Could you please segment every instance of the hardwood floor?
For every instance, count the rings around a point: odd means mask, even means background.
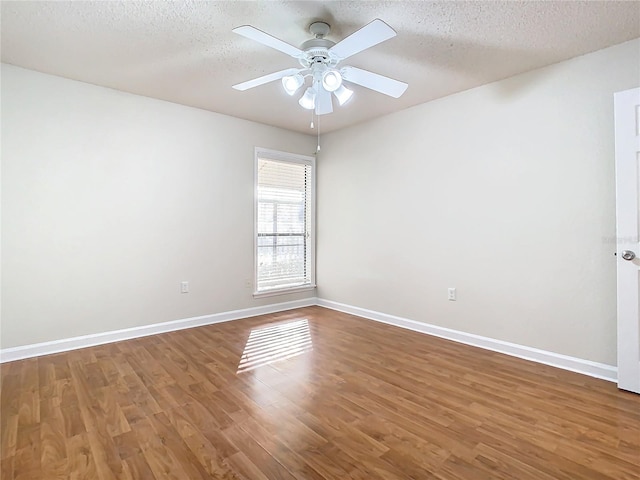
[[[640,396],[620,391],[611,383],[393,327],[316,306],[5,364],[1,368],[1,479],[246,479],[250,480],[335,479],[514,479],[523,480],[640,479]]]

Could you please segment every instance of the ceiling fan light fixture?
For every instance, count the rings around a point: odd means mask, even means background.
[[[342,77],[340,73],[336,70],[328,70],[323,74],[322,79],[322,84],[324,89],[330,92],[333,92],[340,88],[342,84]]]
[[[308,87],[303,95],[300,99],[298,103],[304,108],[308,110],[311,110],[315,108],[315,104],[316,94],[315,90],[311,87]]]
[[[303,85],[304,81],[304,77],[298,73],[298,74],[286,76],[282,78],[282,83],[283,87],[287,94],[292,95]]]
[[[344,105],[345,103],[349,101],[353,94],[353,91],[347,88],[343,85],[341,85],[338,89],[333,92],[334,94],[338,100],[340,106]]]

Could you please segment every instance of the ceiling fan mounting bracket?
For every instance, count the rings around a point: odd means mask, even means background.
[[[330,33],[330,25],[325,22],[319,21],[318,22],[314,22],[309,26],[309,30],[316,38],[321,39]]]

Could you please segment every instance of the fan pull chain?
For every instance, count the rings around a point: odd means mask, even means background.
[[[311,109],[311,119],[310,128],[313,129],[314,127],[313,114],[314,116],[314,109]]]
[[[321,150],[320,145],[320,122],[319,117],[320,116],[316,115],[317,129],[317,148],[316,152],[318,152]]]

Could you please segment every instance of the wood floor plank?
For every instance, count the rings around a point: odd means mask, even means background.
[[[327,478],[317,471],[297,452],[298,448],[290,448],[282,442],[277,435],[273,435],[254,419],[250,417],[238,424],[240,428],[253,439],[277,461],[283,465],[292,475],[298,479],[307,480],[322,480]],[[346,475],[346,471],[341,473]]]
[[[14,464],[15,456],[12,456],[4,459],[0,459],[0,477],[4,480],[14,480]]]
[[[95,424],[96,428],[87,432],[87,436],[92,453],[98,476],[100,480],[121,480],[126,477],[123,469],[123,465],[116,446],[107,431],[106,425],[103,419],[97,419]]]
[[[336,463],[333,458],[326,455],[322,452],[316,449],[310,449],[299,453],[304,460],[314,471],[319,473],[324,478],[328,480],[335,479],[350,478],[346,470]]]
[[[68,475],[68,457],[66,447],[66,440],[64,420],[61,410],[54,396],[53,398],[46,399],[41,410],[42,414],[42,419],[40,428],[41,440],[41,467],[44,478],[59,479],[65,479]]]
[[[33,426],[32,425],[25,427],[18,427],[17,449],[14,458],[14,478],[19,479],[35,479],[42,477],[41,460],[41,441],[40,436],[41,426],[37,425]]]
[[[237,448],[244,453],[259,470],[269,479],[295,480],[295,477],[275,458],[249,434],[237,425],[233,425],[223,431],[226,438]]]
[[[210,475],[217,479],[239,480],[239,476],[231,469],[225,461],[230,455],[237,453],[237,451],[230,443],[228,447],[222,444],[228,441],[223,436],[221,432],[211,442],[196,426],[192,425],[186,417],[182,416],[179,411],[169,412],[169,419],[176,430],[194,456],[207,472]]]
[[[83,433],[73,437],[69,437],[66,442],[69,474],[69,478],[75,480],[89,480],[98,478],[96,468],[90,446],[87,433]]]
[[[231,456],[227,461],[234,471],[238,473],[241,478],[248,480],[272,480],[247,457],[244,452],[240,451]]]
[[[150,417],[154,428],[168,454],[176,458],[181,470],[185,473],[186,477],[182,477],[196,480],[209,478],[209,474],[206,471],[203,465],[198,462],[196,457],[184,441],[176,431],[165,413],[160,413]]]
[[[125,458],[123,461],[123,468],[129,480],[156,480],[157,478],[150,468],[143,454],[139,453]]]
[[[17,444],[18,422],[18,414],[11,415],[7,414],[2,423],[1,449],[2,453],[0,459],[3,461],[14,456],[15,454]],[[0,411],[0,415],[5,415],[4,412]]]
[[[608,382],[401,329],[318,307],[310,307],[4,364],[0,370],[0,473],[2,480],[33,479],[146,480],[189,479],[258,480],[329,480],[338,479],[385,480],[640,480],[640,396],[620,391]]]
[[[162,445],[157,447],[144,449],[144,456],[149,466],[155,477],[159,480],[180,480],[185,478],[189,478],[178,460],[172,452]]]
[[[112,438],[116,453],[121,460],[124,460],[132,456],[139,455],[143,453],[140,445],[137,440],[135,432],[131,430],[129,431],[115,436]]]

